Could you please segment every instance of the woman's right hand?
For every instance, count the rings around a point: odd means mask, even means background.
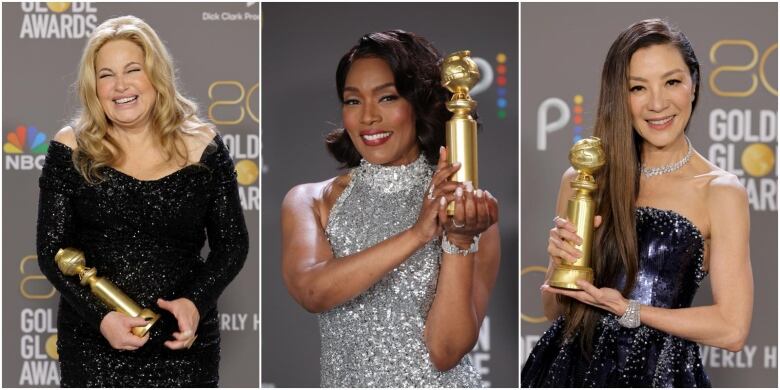
[[[445,147],[440,147],[440,153],[437,165],[437,169],[432,177],[428,190],[424,196],[421,210],[419,214],[417,222],[412,226],[411,230],[415,232],[422,242],[427,243],[435,237],[441,234],[442,229],[438,221],[439,210],[455,199],[454,194],[460,183],[449,181],[449,178],[460,169],[461,165],[458,161],[450,165],[447,161],[447,151]]]
[[[547,251],[550,257],[551,262],[555,265],[563,263],[572,263],[582,256],[582,252],[574,247],[582,243],[582,238],[576,234],[576,228],[571,222],[564,218],[557,216],[554,219],[555,226],[550,231]],[[594,216],[594,229],[599,227],[602,220],[601,216]]]
[[[112,311],[102,318],[100,325],[100,330],[102,334],[113,348],[119,350],[135,350],[141,347],[148,341],[149,337],[148,332],[143,338],[135,336],[132,332],[132,328],[145,325],[149,322],[143,318],[137,317],[131,317],[117,311]]]

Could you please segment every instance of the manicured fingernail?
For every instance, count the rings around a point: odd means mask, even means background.
[[[461,165],[461,163],[459,162],[455,162],[451,165],[454,167],[460,167]]]
[[[482,198],[483,196],[483,191],[481,189],[477,189],[475,193],[475,196],[478,198]]]
[[[459,198],[463,196],[463,188],[459,186],[456,190],[455,193],[456,197]]]
[[[447,202],[446,203],[446,198],[442,196],[440,199],[440,204],[441,206],[445,206]]]
[[[471,181],[466,181],[465,183],[466,191],[471,192],[474,190],[473,185]]]
[[[444,146],[440,146],[439,152],[441,155],[444,151]]]

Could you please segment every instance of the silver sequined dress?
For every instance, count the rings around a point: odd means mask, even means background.
[[[321,339],[321,386],[326,387],[481,387],[481,379],[467,354],[453,369],[444,372],[438,371],[431,362],[423,337],[425,321],[435,295],[441,256],[440,241],[432,240],[361,295],[319,316]],[[406,166],[388,167],[371,164],[363,160],[360,165],[352,170],[350,182],[331,210],[326,231],[336,258],[348,256],[373,246],[403,231],[415,223],[434,170],[421,155],[416,161]]]

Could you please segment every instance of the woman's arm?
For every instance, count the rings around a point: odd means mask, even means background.
[[[686,339],[736,352],[742,349],[749,333],[752,318],[753,296],[753,281],[749,250],[749,210],[746,192],[736,177],[729,175],[714,179],[710,184],[707,202],[710,218],[710,248],[709,269],[713,299],[713,305],[681,309],[665,309],[642,306],[640,310],[642,322],[646,325]]]
[[[735,176],[730,175],[714,179],[710,184],[707,202],[710,219],[710,272],[713,301],[712,305],[689,308],[669,309],[640,305],[640,317],[643,324],[678,337],[736,352],[742,349],[749,333],[752,316],[753,294],[753,282],[749,251],[749,212],[746,192]],[[580,282],[583,291],[571,291],[547,288],[548,292],[571,296],[581,301],[609,311],[619,316],[625,312],[628,302],[618,291],[610,288],[597,288],[586,282]]]
[[[500,259],[500,245],[497,225],[498,217],[498,202],[486,191],[473,189],[471,183],[466,183],[464,192],[462,187],[456,190],[454,203],[455,209],[452,218],[448,217],[446,210],[442,207],[439,214],[439,224],[444,228],[447,240],[461,249],[468,249],[476,235],[483,234],[477,253],[456,254],[443,251],[436,295],[426,319],[425,340],[433,364],[442,371],[452,368],[472,349],[478,338],[480,326],[485,315],[490,294],[495,283]]]
[[[315,211],[319,191],[316,184],[305,184],[294,187],[286,196],[282,205],[282,262],[283,276],[289,292],[295,300],[309,312],[317,313],[326,311],[355,297],[369,288],[377,282],[386,274],[404,261],[427,242],[427,236],[415,233],[413,229],[408,229],[370,248],[346,257],[335,259],[328,241]]]
[[[189,289],[181,297],[192,302],[199,315],[205,314],[215,306],[219,297],[230,282],[234,279],[245,263],[249,246],[249,239],[239,195],[235,168],[228,152],[220,137],[214,139],[218,149],[204,159],[204,164],[211,170],[213,191],[206,217],[206,229],[210,251],[205,262],[195,274]],[[180,315],[176,318],[181,321]]]
[[[454,367],[473,347],[477,341],[481,325],[486,313],[489,300],[497,276],[500,260],[500,237],[497,223],[493,225],[482,234],[477,253],[465,256],[443,253],[435,298],[426,320],[425,338],[432,362],[437,369],[444,371]]]
[[[60,292],[63,299],[94,329],[99,330],[103,317],[110,312],[109,308],[90,292],[89,288],[80,285],[78,276],[66,276],[57,267],[54,257],[59,249],[76,246],[76,228],[72,201],[78,177],[70,158],[70,153],[76,144],[72,129],[66,127],[55,135],[54,141],[62,145],[50,145],[39,182],[39,195],[36,244],[39,268],[53,286]]]
[[[323,312],[350,300],[365,291],[436,236],[438,232],[437,219],[441,197],[447,191],[453,192],[454,184],[435,189],[440,194],[432,200],[425,197],[418,221],[410,228],[373,246],[355,254],[335,259],[319,218],[321,205],[325,198],[325,184],[300,184],[289,191],[282,204],[282,268],[284,281],[289,292],[296,301],[309,312]],[[457,171],[458,167],[447,166],[436,171],[435,177],[446,177]]]

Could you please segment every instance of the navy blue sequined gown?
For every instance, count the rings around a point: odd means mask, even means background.
[[[200,165],[191,165],[158,180],[141,181],[111,168],[104,169],[105,181],[95,185],[89,185],[75,169],[71,159],[71,149],[55,140],[51,142],[39,182],[40,194],[38,214],[37,247],[39,266],[42,272],[61,294],[58,313],[58,348],[62,387],[191,387],[217,386],[220,341],[216,299],[242,267],[248,250],[248,236],[238,195],[235,170],[227,149],[218,135],[201,157]],[[55,265],[54,254],[63,247],[74,247],[84,251],[88,267],[97,267],[98,275],[108,278],[141,306],[150,308],[163,316],[151,330],[149,342],[135,352],[114,350],[99,331],[100,321],[110,310],[78,282],[78,276],[64,276]],[[189,298],[196,305],[201,318],[197,331],[198,338],[190,349],[170,350],[162,344],[178,329],[175,317],[155,304],[158,298],[169,299]],[[210,253],[205,261],[199,254],[208,235]]]
[[[521,379],[521,387],[711,387],[710,381],[703,369],[697,344],[643,325],[634,329],[627,329],[618,324],[616,316],[607,312],[595,329],[592,356],[590,362],[581,355],[578,335],[564,340],[565,318],[559,317],[537,343],[523,367]],[[641,207],[636,210],[636,226],[638,239],[639,267],[636,286],[629,296],[642,304],[664,308],[689,308],[701,281],[707,275],[703,270],[704,243],[700,232],[689,220],[672,211]]]

